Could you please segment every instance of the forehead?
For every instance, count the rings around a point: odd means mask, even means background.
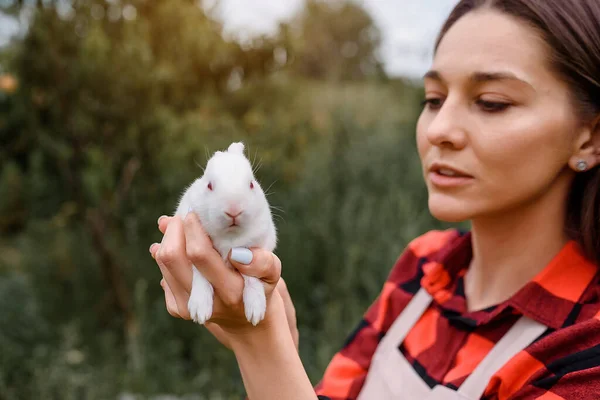
[[[248,175],[252,175],[252,169],[250,163],[245,157],[235,154],[231,154],[227,152],[217,152],[209,161],[206,169],[211,173],[216,174],[217,177],[222,176],[231,179],[238,177],[246,179]]]
[[[511,16],[492,10],[477,10],[462,17],[450,28],[441,41],[434,57],[432,69],[439,71],[443,76],[450,79],[454,78],[458,79],[476,71],[509,71],[533,83],[540,82],[553,78],[547,66],[547,55],[546,46],[535,30]]]

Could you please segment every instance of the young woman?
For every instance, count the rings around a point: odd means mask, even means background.
[[[417,142],[429,195],[429,209],[434,216],[445,221],[471,221],[471,232],[432,231],[413,240],[394,266],[381,293],[340,352],[335,355],[316,390],[310,384],[296,351],[297,335],[293,306],[280,276],[280,262],[276,256],[260,249],[234,249],[229,257],[240,272],[262,278],[268,293],[267,317],[256,328],[246,322],[241,301],[242,277],[224,267],[194,215],[183,220],[163,217],[158,221],[164,240],[149,249],[161,268],[167,309],[175,317],[189,318],[186,305],[191,285],[190,259],[214,285],[216,294],[215,313],[207,328],[236,354],[249,399],[365,399],[372,400],[403,399],[600,399],[600,167],[600,13],[599,0],[462,0],[455,8],[438,37],[432,68],[424,77],[426,101],[417,126]]]

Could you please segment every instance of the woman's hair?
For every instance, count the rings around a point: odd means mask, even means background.
[[[513,17],[533,28],[547,44],[548,54],[548,64],[558,78],[567,83],[570,88],[573,103],[583,124],[593,122],[600,113],[600,0],[461,0],[453,10],[443,26],[435,44],[436,51],[446,32],[462,17],[472,11],[480,9],[492,9]],[[600,167],[576,175],[569,195],[565,228],[570,238],[577,241],[588,258],[600,266]]]

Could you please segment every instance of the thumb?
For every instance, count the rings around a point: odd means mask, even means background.
[[[250,249],[241,247],[237,247],[232,249],[228,257],[233,267],[241,273],[248,276],[256,277],[268,284],[274,285],[279,281],[281,273],[281,262],[277,256],[273,253],[264,249],[258,248],[254,248]]]

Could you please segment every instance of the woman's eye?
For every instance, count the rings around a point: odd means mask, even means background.
[[[476,103],[483,111],[488,112],[500,112],[505,110],[512,105],[510,103],[489,101],[478,99]],[[432,98],[434,97],[426,99],[421,103],[422,107],[426,107],[432,110],[439,110],[443,106],[444,100],[441,98]]]
[[[421,104],[422,107],[427,107],[430,109],[438,109],[442,106],[443,100],[440,98],[426,98]]]
[[[500,112],[506,110],[510,105],[509,103],[497,102],[488,101],[482,100],[478,100],[477,103],[484,111],[489,112]]]

